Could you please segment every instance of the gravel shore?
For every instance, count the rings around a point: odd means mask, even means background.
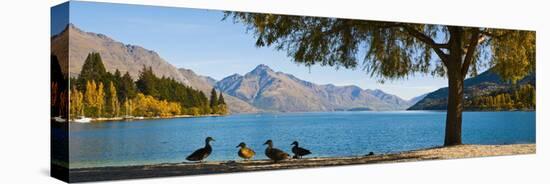
[[[228,161],[222,162],[212,161],[208,161],[200,163],[193,163],[187,162],[137,166],[110,167],[70,169],[70,182],[78,182],[108,180],[157,177],[221,173],[286,169],[309,168],[315,167],[363,164],[384,163],[430,160],[494,156],[525,154],[534,154],[536,151],[536,144],[514,144],[512,145],[463,145],[447,147],[442,147],[425,149],[392,154],[387,154],[352,157],[309,158],[288,160],[276,163],[266,160],[236,161]]]

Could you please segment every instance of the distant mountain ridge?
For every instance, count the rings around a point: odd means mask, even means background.
[[[412,104],[394,95],[388,94],[380,90],[364,90],[356,86],[336,86],[331,84],[320,85],[300,79],[290,74],[274,71],[266,65],[259,65],[251,71],[243,75],[235,74],[218,81],[210,77],[200,75],[189,69],[177,68],[164,60],[157,52],[138,46],[121,43],[105,35],[83,31],[70,23],[62,33],[51,37],[52,53],[58,56],[60,65],[64,66],[68,65],[69,71],[63,71],[74,77],[79,75],[86,56],[91,52],[99,52],[108,72],[113,72],[117,69],[123,73],[127,72],[136,80],[143,67],[151,67],[156,76],[172,78],[181,83],[202,91],[208,95],[211,89],[215,87],[222,91],[231,113],[280,112],[354,110],[352,109],[373,110],[404,110]]]
[[[505,91],[509,90],[513,88],[513,84],[507,82],[501,79],[501,77],[491,69],[490,69],[482,73],[477,76],[464,80],[464,98],[466,99],[471,98],[475,96],[479,96],[486,95],[499,91]],[[424,98],[407,109],[409,110],[446,110],[447,104],[448,88],[444,87],[432,92],[427,94]],[[536,82],[536,73],[531,73],[525,77],[521,80],[517,82],[518,85],[527,84],[531,84],[534,86]]]
[[[212,89],[217,81],[210,77],[198,75],[193,71],[189,69],[180,68],[179,70],[182,75],[189,81],[189,85],[197,89],[202,91],[206,94],[209,94]],[[225,94],[225,100],[228,105],[230,112],[235,113],[252,113],[259,112],[260,110],[245,102],[241,100],[230,95]]]
[[[266,111],[292,112],[301,111],[326,111],[345,110],[361,108],[376,110],[400,110],[405,109],[411,105],[408,101],[402,99],[394,95],[388,94],[380,90],[364,90],[356,86],[336,86],[331,84],[325,85],[319,85],[306,81],[300,79],[290,74],[274,71],[266,65],[261,64],[251,71],[243,75],[235,74],[227,77],[216,83],[216,88],[228,94],[236,97]]]
[[[88,53],[95,52],[100,53],[105,66],[107,70],[112,73],[117,69],[123,73],[128,72],[136,80],[139,73],[144,67],[152,67],[153,71],[157,76],[162,77],[162,76],[172,78],[184,84],[189,84],[186,78],[182,76],[178,69],[160,57],[158,53],[139,46],[125,44],[114,40],[106,35],[83,31],[72,24],[68,24],[65,30],[56,36],[53,37],[51,43],[53,48],[60,48],[67,47],[67,42],[60,42],[67,39],[70,43],[69,48],[59,49],[53,49],[52,52],[57,55],[64,55],[67,50],[70,57],[60,57],[60,63],[68,63],[69,71],[70,76],[78,75],[81,70]],[[68,58],[71,62],[65,61]]]
[[[424,99],[429,93],[426,93],[412,98],[409,100],[409,104],[413,104],[413,105]]]
[[[117,69],[123,73],[128,72],[132,78],[137,79],[140,71],[145,67],[151,67],[156,76],[172,78],[181,83],[200,90],[208,95],[213,87],[213,82],[211,78],[197,75],[193,71],[185,69],[179,69],[162,59],[159,54],[155,52],[136,45],[130,45],[119,42],[103,34],[99,34],[90,32],[86,32],[78,28],[74,24],[69,24],[65,30],[51,38],[52,53],[58,56],[60,65],[65,66],[64,69],[68,65],[69,71],[62,72],[68,72],[71,77],[78,76],[81,70],[87,55],[92,52],[98,52],[101,56],[106,69],[112,73]],[[258,110],[247,103],[228,95],[225,99],[231,113],[247,113],[258,112]]]

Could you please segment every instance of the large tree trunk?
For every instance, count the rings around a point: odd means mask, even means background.
[[[449,75],[448,78],[449,87],[448,96],[448,101],[446,121],[445,134],[445,138],[444,145],[446,146],[457,145],[462,144],[462,134],[461,136],[462,128],[462,119],[464,88],[464,79],[460,75],[456,74],[457,75]]]
[[[445,134],[444,146],[458,145],[462,144],[462,119],[464,88],[464,76],[462,71],[463,63],[463,45],[462,41],[463,35],[463,29],[459,27],[451,26],[449,28],[450,37],[449,40],[449,56],[446,61],[448,84],[448,100],[446,121]]]

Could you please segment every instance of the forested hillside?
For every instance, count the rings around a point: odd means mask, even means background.
[[[92,117],[96,118],[101,117],[109,117],[132,116],[154,117],[158,116],[163,117],[181,115],[227,114],[227,106],[221,93],[218,97],[214,89],[212,93],[210,99],[201,91],[194,89],[179,82],[171,78],[164,77],[160,78],[155,75],[150,67],[145,67],[141,70],[137,81],[134,81],[128,72],[124,74],[117,70],[113,73],[107,72],[101,58],[100,53],[89,53],[85,61],[79,76],[70,80],[70,114],[72,118],[80,116]]]
[[[488,70],[475,77],[465,80],[465,87],[464,108],[467,110],[476,110],[496,111],[509,110],[534,110],[536,106],[536,83],[535,72],[529,75],[515,83],[506,82],[499,77],[496,73],[491,70]],[[445,110],[447,107],[447,98],[448,88],[442,88],[428,94],[425,98],[421,100],[407,110]]]

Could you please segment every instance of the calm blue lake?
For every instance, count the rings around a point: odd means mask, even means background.
[[[233,160],[238,159],[236,146],[243,141],[257,152],[255,159],[265,159],[263,143],[268,139],[272,139],[275,147],[290,153],[291,143],[295,140],[300,141],[300,146],[310,149],[313,153],[310,157],[332,157],[364,155],[372,151],[377,154],[388,153],[439,146],[443,145],[445,117],[445,112],[425,111],[405,111],[401,112],[335,112],[233,115],[221,117],[188,118],[80,124],[70,124],[70,168],[131,165],[184,162],[185,157],[197,149],[203,147],[205,137],[212,136],[216,141],[212,143],[214,153],[206,160]],[[536,138],[535,112],[465,112],[463,119],[463,143],[468,144],[502,144],[535,143]]]

